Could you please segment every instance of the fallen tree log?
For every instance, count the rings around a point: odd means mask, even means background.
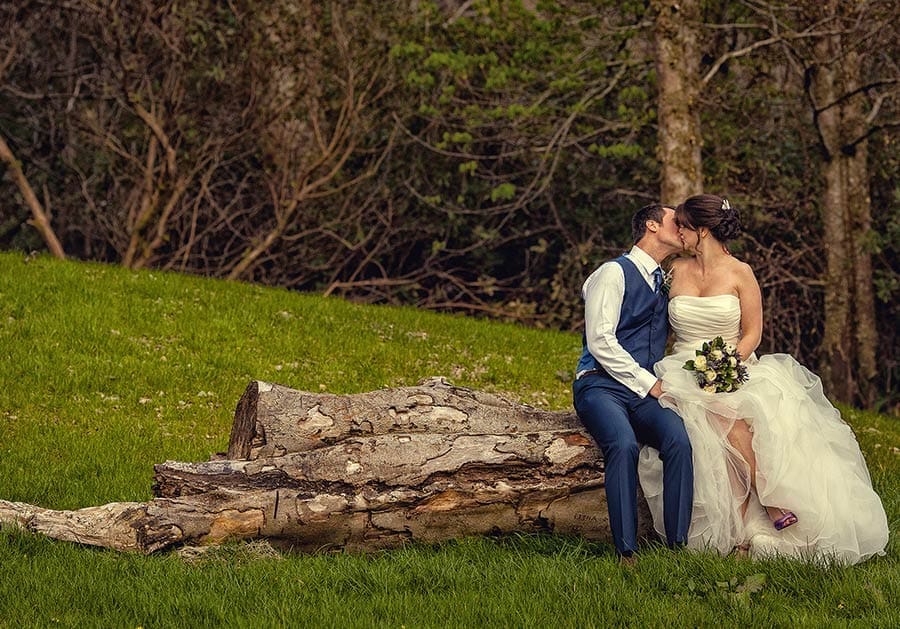
[[[155,466],[154,499],[147,502],[117,503],[71,511],[60,511],[0,500],[0,521],[56,538],[86,544],[147,553],[185,544],[216,544],[226,540],[263,538],[302,551],[325,549],[371,550],[394,547],[409,540],[436,542],[471,535],[542,532],[580,535],[593,540],[610,540],[600,453],[573,413],[541,411],[494,395],[453,386],[438,377],[416,386],[342,396],[306,393],[258,381],[251,382],[238,404],[227,454],[199,463],[169,461]],[[644,501],[639,520],[642,536],[653,536]]]
[[[453,386],[440,376],[421,381],[420,386],[393,388],[359,394],[341,395],[302,392],[278,385],[257,381],[250,382],[237,406],[227,454],[227,459],[250,459],[317,448],[354,436],[421,433],[442,434],[499,434],[561,430],[582,431],[582,426],[574,413],[544,411],[516,403],[494,394]]]
[[[149,553],[181,544],[215,544],[230,540],[266,538],[281,547],[304,551],[339,549],[366,551],[395,547],[407,541],[438,542],[473,535],[492,535],[516,532],[555,532],[605,540],[608,536],[608,520],[595,512],[596,505],[604,505],[602,487],[573,493],[568,486],[549,487],[539,484],[513,486],[502,484],[421,490],[364,491],[356,494],[306,493],[285,490],[217,491],[178,498],[157,498],[145,503],[116,503],[71,511],[55,511],[21,503],[0,501],[0,520],[58,539],[126,551]]]
[[[541,432],[503,435],[467,434],[393,434],[343,440],[338,444],[313,450],[245,461],[217,460],[201,463],[166,462],[155,466],[154,494],[158,496],[169,497],[201,493],[219,488],[246,490],[283,487],[311,492],[324,490],[350,492],[366,487],[404,488],[425,487],[435,484],[460,484],[486,482],[553,482],[554,477],[564,477],[565,484],[576,486],[589,485],[603,477],[602,460],[590,440],[579,432],[569,431]]]

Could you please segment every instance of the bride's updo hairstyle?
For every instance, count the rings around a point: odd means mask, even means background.
[[[725,243],[739,236],[742,230],[738,209],[731,206],[727,199],[712,194],[701,194],[689,198],[677,207],[675,211],[677,223],[694,230],[704,227],[708,228],[713,236],[721,242]]]

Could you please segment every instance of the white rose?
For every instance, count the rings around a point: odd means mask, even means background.
[[[723,356],[723,352],[720,350],[716,349],[711,352],[711,357],[716,360],[720,360]]]
[[[729,344],[725,346],[725,352],[729,354],[735,354],[736,352],[736,347],[732,345]]]
[[[702,355],[698,355],[694,360],[695,369],[699,371],[705,370],[707,363],[706,357]]]
[[[737,363],[737,359],[734,357],[730,357],[729,360],[729,365],[732,367],[736,367]]]
[[[716,386],[713,384],[709,384],[705,386],[704,385],[703,389],[705,392],[713,394],[716,393]]]
[[[717,375],[715,371],[713,370],[706,370],[705,375],[707,382],[714,382],[716,379]]]

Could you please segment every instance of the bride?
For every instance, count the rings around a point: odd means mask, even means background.
[[[726,200],[712,194],[691,197],[676,209],[676,221],[686,250],[695,255],[673,261],[668,318],[675,333],[674,352],[654,366],[664,390],[659,403],[677,411],[682,417],[692,444],[694,463],[694,500],[688,547],[714,549],[723,554],[748,551],[754,556],[788,555],[809,560],[853,564],[883,553],[889,536],[886,515],[878,495],[873,491],[868,470],[853,432],[825,397],[820,379],[787,354],[755,355],[762,333],[762,302],[760,289],[750,266],[730,256],[725,243],[740,233],[739,213]],[[748,369],[750,379],[734,393],[706,393],[698,384],[693,373],[682,368],[700,346],[718,336],[736,348]],[[662,463],[656,451],[646,446],[640,455],[639,475],[657,530],[662,531]]]

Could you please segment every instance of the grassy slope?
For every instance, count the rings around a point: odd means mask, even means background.
[[[396,308],[357,306],[340,301],[251,286],[155,272],[135,273],[119,268],[0,253],[0,497],[62,509],[149,497],[153,463],[169,459],[199,461],[226,447],[234,405],[250,379],[271,380],[299,389],[345,393],[413,383],[439,373],[462,385],[505,392],[540,407],[563,408],[570,404],[566,376],[580,349],[578,336]],[[226,547],[193,564],[173,553],[147,558],[87,549],[4,530],[0,534],[0,626],[95,625],[103,626],[318,625],[429,626],[451,624],[605,626],[611,621],[659,624],[838,622],[855,618],[886,625],[900,620],[889,601],[900,600],[897,542],[892,540],[888,556],[851,569],[820,569],[788,562],[754,563],[690,553],[647,552],[637,571],[621,570],[607,547],[556,538],[463,541],[438,548],[413,548],[372,556],[268,557],[257,545]],[[844,417],[855,428],[896,534],[900,512],[900,423],[897,419],[849,410]]]

